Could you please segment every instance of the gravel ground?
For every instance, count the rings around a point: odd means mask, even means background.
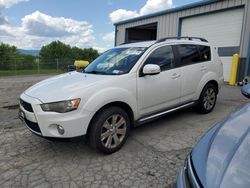
[[[18,109],[18,97],[26,88],[35,83],[48,77],[49,76],[11,77],[0,78],[0,183],[0,187],[59,187],[147,187],[172,187],[175,181],[178,169],[183,163],[185,157],[201,136],[216,123],[238,109],[248,101],[240,93],[240,88],[235,87],[223,86],[218,98],[218,102],[213,112],[206,115],[197,114],[195,111],[190,109],[175,113],[155,121],[133,129],[132,130],[125,146],[119,151],[111,155],[104,155],[93,151],[83,139],[67,142],[63,142],[49,141],[34,135],[25,127],[17,117]]]

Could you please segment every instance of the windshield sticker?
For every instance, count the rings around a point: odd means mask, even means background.
[[[125,54],[130,55],[139,55],[144,51],[138,50],[129,50],[125,52],[127,53]]]
[[[118,70],[113,70],[114,75],[115,74],[119,74],[121,72]]]
[[[97,65],[97,68],[100,69],[105,69],[113,67],[115,65],[112,63],[101,63]]]

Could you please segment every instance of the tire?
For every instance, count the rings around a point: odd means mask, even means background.
[[[206,114],[211,112],[214,108],[216,104],[217,98],[217,91],[216,87],[212,84],[208,83],[203,89],[199,98],[198,103],[198,111],[201,113]]]
[[[123,109],[118,107],[113,106],[104,109],[99,112],[95,115],[93,120],[90,125],[90,129],[88,133],[88,137],[91,147],[105,154],[109,154],[113,153],[117,151],[123,146],[126,141],[129,132],[130,126],[130,120],[128,115]]]

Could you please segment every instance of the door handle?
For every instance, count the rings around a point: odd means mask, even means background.
[[[203,71],[207,70],[207,67],[205,66],[201,66],[200,70]]]
[[[180,77],[180,74],[174,73],[171,77],[172,79],[176,79]]]

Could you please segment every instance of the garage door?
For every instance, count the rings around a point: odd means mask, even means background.
[[[216,47],[221,58],[223,63],[223,69],[224,77],[225,81],[228,81],[230,76],[232,60],[232,55],[235,53],[239,53],[240,43],[240,39],[242,27],[243,17],[243,8],[237,8],[239,9],[228,10],[220,12],[207,14],[204,15],[191,17],[182,19],[181,32],[181,36],[194,36],[203,37],[207,39],[212,45]]]

